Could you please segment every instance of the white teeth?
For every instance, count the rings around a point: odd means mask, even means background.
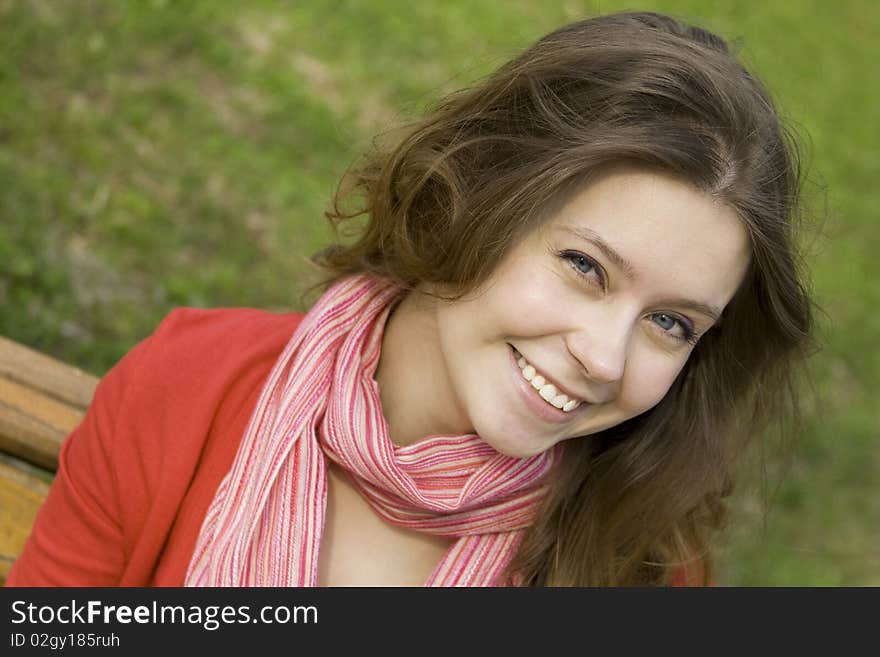
[[[554,385],[550,384],[545,384],[547,385],[542,386],[538,392],[541,397],[546,401],[550,402],[557,396],[557,391]]]
[[[567,395],[559,393],[555,386],[546,382],[545,378],[537,373],[535,368],[526,361],[526,360],[518,351],[514,350],[518,365],[521,368],[524,379],[529,382],[543,399],[555,407],[565,412],[570,412],[580,406],[581,401],[574,399],[569,400]]]

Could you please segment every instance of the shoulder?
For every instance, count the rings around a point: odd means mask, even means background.
[[[199,391],[207,391],[221,385],[230,377],[236,378],[243,370],[270,367],[289,340],[304,315],[297,313],[277,313],[249,308],[228,308],[214,309],[178,308],[168,314],[158,326],[152,335],[140,344],[118,365],[129,371],[125,377],[127,386],[140,395],[174,392],[177,385],[186,385],[191,401],[200,396]]]
[[[198,434],[205,430],[223,409],[237,411],[245,401],[259,392],[263,382],[292,336],[303,315],[296,313],[275,313],[251,308],[211,309],[179,308],[167,315],[151,336],[136,346],[114,369],[107,377],[116,380],[111,385],[120,386],[120,407],[124,408],[127,422],[136,422],[139,427],[150,427],[149,436],[143,431],[131,431],[153,444],[159,435],[165,443],[185,434],[180,430],[186,427]]]
[[[118,484],[122,498],[147,494],[144,503],[164,489],[173,499],[185,492],[184,483],[190,481],[208,453],[218,450],[224,454],[234,454],[244,426],[268,375],[302,318],[298,313],[274,313],[250,308],[212,309],[179,308],[167,315],[152,334],[136,346],[102,379],[90,412],[102,421],[103,431],[99,431],[100,451],[118,473]]]
[[[185,361],[213,357],[221,364],[258,353],[264,350],[280,350],[288,341],[303,315],[298,313],[277,313],[251,308],[233,308],[205,309],[182,307],[174,310],[165,317],[150,338],[152,355],[170,354]]]
[[[187,498],[194,507],[206,506],[232,462],[253,409],[267,377],[302,319],[302,314],[269,312],[250,308],[212,309],[178,308],[166,316],[153,333],[128,353],[106,377],[114,392],[104,397],[93,411],[107,414],[106,430],[100,433],[101,449],[82,447],[90,459],[102,458],[114,488],[105,495],[118,501],[114,517],[122,529],[125,552],[130,555],[121,582],[147,582],[173,527],[181,522],[180,513]],[[203,517],[191,509],[187,520],[196,534]]]
[[[114,369],[108,376],[124,387],[122,404],[144,421],[163,418],[211,415],[220,404],[232,397],[234,403],[242,395],[252,394],[269,372],[293,334],[303,315],[298,313],[277,313],[249,308],[230,308],[212,309],[178,308],[167,315],[151,336],[136,346]]]
[[[244,307],[228,308],[210,308],[179,307],[173,310],[161,321],[156,330],[156,335],[167,336],[181,332],[226,333],[258,328],[282,331],[287,327],[298,324],[302,314],[291,312],[273,312],[261,309]]]
[[[198,459],[212,428],[242,414],[259,393],[263,382],[296,329],[303,315],[295,313],[274,313],[250,308],[214,309],[179,308],[168,314],[149,337],[138,344],[113,367],[101,381],[89,411],[101,424],[100,439],[103,451],[123,471],[137,469],[153,482],[160,481],[163,472],[171,472]]]

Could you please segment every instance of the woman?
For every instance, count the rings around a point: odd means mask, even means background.
[[[479,85],[448,96],[432,114],[408,128],[393,149],[375,152],[349,179],[367,202],[355,212],[330,212],[334,224],[366,213],[370,220],[354,244],[333,246],[314,257],[326,273],[321,297],[305,317],[246,310],[177,311],[104,378],[85,421],[64,444],[58,477],[24,552],[10,574],[9,584],[232,585],[654,585],[703,582],[709,575],[708,540],[723,520],[733,464],[747,438],[794,406],[794,369],[810,345],[811,306],[799,273],[793,228],[799,188],[797,162],[767,93],[712,34],[657,14],[617,14],[571,24],[551,33]]]

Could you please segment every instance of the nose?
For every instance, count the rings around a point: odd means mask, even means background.
[[[596,391],[597,403],[613,398],[624,373],[630,333],[629,328],[618,324],[615,329],[613,321],[606,324],[602,321],[602,325],[592,324],[571,332],[567,335],[566,342],[569,351],[581,365],[587,378],[601,389]]]

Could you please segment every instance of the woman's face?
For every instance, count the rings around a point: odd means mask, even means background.
[[[537,454],[566,439],[592,434],[645,412],[662,399],[687,360],[696,340],[713,325],[744,277],[750,258],[747,233],[733,211],[669,175],[637,169],[611,168],[571,197],[541,228],[516,245],[483,287],[461,301],[438,304],[435,309],[441,389],[449,413],[457,416],[456,426],[467,427],[504,454],[522,457]]]

